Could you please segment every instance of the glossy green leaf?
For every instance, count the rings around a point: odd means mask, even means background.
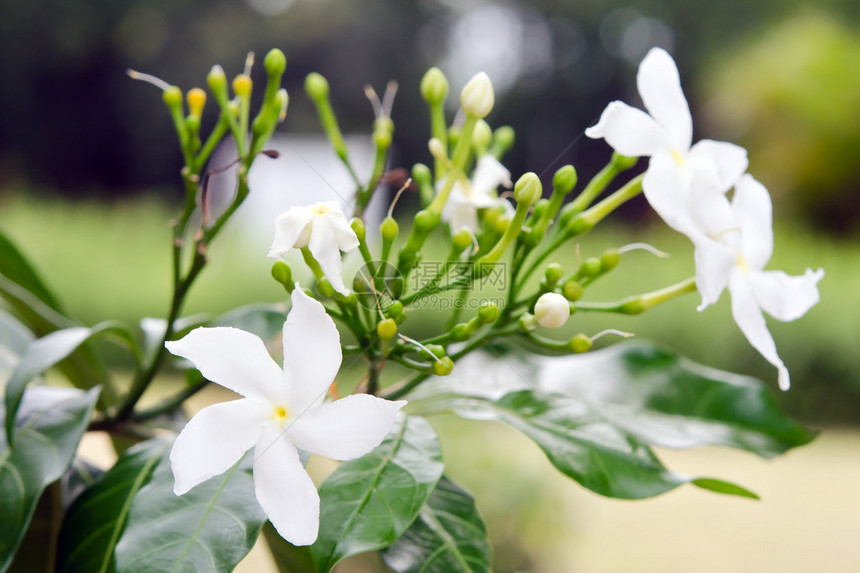
[[[263,535],[279,573],[317,573],[311,554],[309,546],[296,546],[283,539],[271,523],[267,522],[263,528]]]
[[[721,445],[750,451],[764,457],[774,457],[790,448],[809,443],[816,435],[782,413],[770,388],[759,380],[702,366],[665,349],[643,342],[619,345],[583,356],[546,361],[539,388],[544,392],[555,392],[582,400],[608,422],[651,445],[680,449],[709,445]]]
[[[112,468],[95,483],[78,496],[68,511],[60,534],[57,573],[105,573],[115,571],[114,551],[127,520],[135,496],[149,481],[155,468],[163,459],[171,444],[171,440],[153,439],[135,446],[126,451]]]
[[[155,571],[194,572],[207,573],[232,571],[253,546],[266,518],[256,500],[251,472],[251,454],[247,455],[236,465],[225,473],[199,484],[180,497],[173,493],[174,481],[167,452],[165,452],[146,485],[135,495],[130,507],[127,522],[115,550],[116,570],[125,573],[150,573]]]
[[[712,478],[698,478],[691,480],[692,484],[709,491],[759,500],[759,496],[753,492],[739,485]]]
[[[489,572],[491,568],[491,551],[485,526],[478,512],[471,495],[443,476],[420,512],[419,516],[402,536],[382,552],[385,564],[399,573],[470,573]]]
[[[103,323],[90,328],[84,327],[74,327],[56,331],[30,343],[21,358],[6,387],[5,403],[6,413],[5,429],[7,434],[7,439],[11,442],[14,432],[15,419],[20,402],[26,386],[34,377],[67,357],[93,336],[103,333],[113,333],[124,338],[131,336],[123,329],[117,327],[115,323]]]
[[[347,556],[388,546],[396,540],[411,524],[432,492],[443,471],[440,446],[434,430],[422,417],[403,416],[395,424],[388,436],[378,447],[363,457],[342,463],[325,481],[320,488],[321,510],[319,539],[311,548],[313,558],[318,570],[328,572],[339,561]]]
[[[0,275],[4,276],[11,281],[23,287],[52,309],[60,311],[58,301],[42,281],[34,269],[19,250],[4,233],[0,232]]]
[[[4,387],[20,361],[20,357],[35,337],[19,320],[0,308],[0,387]]]
[[[79,442],[87,427],[98,393],[97,389],[86,392],[71,388],[32,387],[25,395],[21,403],[14,440],[8,446],[5,431],[5,407],[0,406],[4,420],[0,432],[0,505],[0,572],[8,567],[26,531],[41,494],[47,486],[61,477],[71,462]]]

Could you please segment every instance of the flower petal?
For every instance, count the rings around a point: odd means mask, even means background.
[[[721,243],[706,238],[696,242],[696,247],[694,255],[696,272],[696,286],[703,300],[696,310],[701,311],[718,300],[721,294],[728,284],[730,274],[736,263],[736,256]]]
[[[767,327],[764,317],[751,287],[747,274],[737,268],[730,274],[729,285],[733,317],[741,330],[751,344],[764,358],[777,367],[779,386],[782,390],[788,390],[790,386],[790,380],[788,370],[778,355],[774,341]]]
[[[330,403],[320,405],[310,409],[293,421],[288,430],[288,436],[291,442],[301,449],[333,459],[344,460],[360,457],[379,445],[390,429],[397,413],[406,403],[405,401],[391,401],[364,394],[355,394]]]
[[[343,264],[334,229],[326,224],[314,224],[308,245],[310,251],[334,289],[341,294],[347,295],[348,291],[344,284],[342,275]]]
[[[324,221],[331,227],[336,242],[339,249],[344,252],[348,252],[353,250],[359,246],[359,241],[354,231],[351,227],[339,204],[335,203],[336,207],[332,209],[324,215]]]
[[[314,216],[313,212],[307,207],[293,207],[277,216],[275,223],[275,233],[268,257],[271,258],[282,258],[293,248],[300,248],[304,246],[303,244],[297,244],[307,226],[312,220]]]
[[[165,346],[173,354],[190,360],[204,377],[248,398],[265,401],[270,401],[281,393],[282,377],[281,370],[268,353],[262,340],[254,334],[232,327],[200,327],[193,330],[180,340],[166,342]]]
[[[450,207],[447,213],[452,234],[456,234],[460,230],[465,228],[474,234],[478,227],[477,209],[469,204],[461,202],[454,202],[450,200],[446,203],[446,208]],[[443,216],[445,214],[443,208]]]
[[[750,175],[745,175],[740,179],[735,188],[732,204],[743,239],[742,254],[746,263],[751,270],[757,271],[762,270],[770,259],[773,251],[772,206],[771,199],[767,189]]]
[[[604,138],[610,146],[623,155],[632,157],[651,156],[660,151],[670,151],[670,143],[664,130],[652,117],[640,110],[629,106],[619,101],[614,101],[609,104],[602,114],[597,124],[584,130],[587,136],[595,139]]]
[[[171,465],[175,480],[174,491],[177,495],[182,495],[196,485],[227,470],[237,462],[247,450],[254,446],[260,434],[261,424],[269,414],[269,409],[266,404],[245,399],[239,399],[209,406],[199,411],[186,425],[175,441],[170,454]]]
[[[279,534],[290,543],[299,546],[312,544],[317,539],[319,524],[319,497],[315,486],[302,465],[297,450],[276,425],[267,425],[257,442],[253,467],[256,499]]]
[[[745,172],[748,166],[747,151],[743,148],[731,143],[709,140],[702,140],[693,145],[687,158],[692,168],[711,170],[718,182],[719,191],[725,193],[738,181]]]
[[[695,225],[688,207],[688,190],[682,178],[676,163],[668,153],[658,153],[651,158],[648,169],[643,179],[643,192],[650,205],[669,226],[679,232],[691,237],[701,233]]]
[[[471,183],[473,194],[483,198],[492,197],[497,188],[501,185],[508,187],[512,185],[510,177],[510,171],[506,168],[493,156],[489,154],[485,154],[478,159]]]
[[[767,271],[750,273],[749,277],[751,286],[760,307],[771,316],[781,321],[793,321],[802,316],[819,301],[819,294],[817,284],[825,274],[822,268],[815,272],[808,268],[802,276],[791,276],[781,271]]]
[[[689,150],[692,139],[692,120],[687,102],[681,86],[678,70],[671,56],[663,49],[653,47],[641,62],[637,76],[637,85],[645,107],[658,124],[663,127],[674,149],[685,154]]]
[[[284,375],[287,381],[289,396],[288,400],[292,415],[297,415],[322,402],[341,365],[342,357],[339,334],[337,328],[320,303],[306,295],[300,288],[294,288],[292,295],[292,307],[283,328]]]

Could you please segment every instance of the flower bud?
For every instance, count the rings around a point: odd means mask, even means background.
[[[284,88],[280,88],[276,94],[275,104],[279,110],[278,118],[278,122],[283,122],[286,118],[289,101],[289,96],[287,90]]]
[[[474,147],[480,150],[486,150],[490,145],[493,136],[491,127],[483,120],[479,120],[476,124],[472,136],[472,143]]]
[[[381,340],[386,341],[392,340],[397,334],[397,322],[392,318],[386,318],[378,323],[376,330]]]
[[[595,257],[589,257],[583,261],[577,274],[584,277],[593,277],[599,275],[602,267],[601,260]]]
[[[566,165],[557,170],[553,177],[552,184],[554,189],[563,195],[566,195],[572,191],[577,182],[577,174],[575,168],[571,165]]]
[[[495,303],[484,303],[478,310],[478,314],[477,314],[479,321],[483,324],[488,324],[495,321],[498,317],[500,313],[499,308]]]
[[[646,307],[640,298],[635,298],[637,299],[630,300],[622,304],[619,309],[621,313],[628,314],[639,314],[645,311]]]
[[[423,99],[429,103],[437,105],[443,103],[449,91],[449,83],[442,71],[436,67],[431,67],[424,75],[420,83],[420,92]]]
[[[452,238],[452,250],[457,253],[461,253],[472,245],[472,235],[470,231],[464,228],[457,232]]]
[[[550,292],[542,295],[537,301],[535,305],[534,314],[536,320],[543,328],[554,329],[563,326],[567,321],[570,315],[570,308],[568,300],[556,293]]]
[[[350,223],[351,228],[356,235],[359,241],[364,241],[366,234],[365,226],[364,221],[358,218],[354,218]]]
[[[580,216],[576,216],[570,220],[565,227],[565,233],[570,237],[581,235],[592,229],[594,225],[588,222]]]
[[[271,274],[276,281],[289,288],[292,287],[292,282],[291,269],[287,263],[282,260],[278,260],[272,265]]]
[[[388,318],[394,319],[395,321],[400,322],[399,318],[403,315],[404,309],[402,302],[398,301],[395,301],[386,308],[383,314]]]
[[[451,334],[453,339],[460,342],[468,340],[472,335],[472,333],[466,323],[462,323],[457,325],[452,328]]]
[[[514,187],[514,195],[517,203],[525,203],[532,205],[540,199],[542,192],[542,186],[539,178],[534,172],[527,172],[518,179]]]
[[[253,84],[251,78],[244,74],[239,74],[233,79],[232,85],[234,93],[241,98],[246,98],[250,96]]]
[[[492,227],[493,231],[499,234],[502,234],[506,231],[512,220],[512,219],[507,213],[502,214],[493,222]]]
[[[434,158],[439,159],[446,159],[447,155],[444,144],[442,143],[440,139],[433,137],[428,142],[428,147],[429,151]]]
[[[480,119],[486,117],[492,109],[494,104],[494,92],[492,84],[486,73],[480,72],[471,79],[462,90],[461,95],[461,106],[463,110],[467,115]]]
[[[450,374],[453,369],[453,362],[451,358],[447,356],[443,356],[438,360],[434,362],[433,367],[433,371],[435,375],[440,376],[445,376]]]
[[[584,289],[578,281],[572,279],[567,281],[562,288],[562,292],[565,298],[570,301],[575,301],[579,299],[584,294]]]
[[[584,334],[579,334],[575,336],[568,342],[568,346],[571,352],[576,353],[584,353],[591,349],[593,344],[591,338],[590,338]]]
[[[436,344],[429,344],[424,347],[427,348],[422,350],[420,354],[423,358],[427,359],[436,358],[443,358],[445,354],[445,349],[442,345]]]
[[[428,166],[424,164],[420,163],[416,163],[412,169],[412,178],[419,186],[430,185],[431,179],[431,172]]]
[[[284,53],[279,49],[275,48],[268,52],[264,59],[264,66],[269,76],[279,76],[284,73],[287,63]]]
[[[611,159],[611,163],[617,170],[621,171],[629,169],[633,167],[638,161],[638,157],[630,157],[624,156],[620,154],[616,151],[617,152],[613,152]]]
[[[492,148],[491,151],[496,157],[500,157],[505,153],[513,146],[515,139],[515,130],[510,126],[501,126],[494,131]]]
[[[190,115],[195,118],[200,118],[202,114],[207,98],[205,91],[199,88],[193,88],[186,94],[186,99],[188,106]]]
[[[312,100],[319,102],[326,99],[329,94],[329,85],[326,79],[320,74],[313,72],[306,77],[304,86],[307,94]]]
[[[620,263],[620,253],[615,249],[608,249],[600,256],[601,269],[600,273],[605,273],[615,268]]]
[[[390,216],[387,216],[380,225],[380,230],[383,240],[387,242],[393,242],[397,238],[399,227],[397,221]]]
[[[416,213],[414,220],[414,227],[419,233],[426,234],[433,230],[439,224],[439,215],[433,212],[424,209]]]
[[[174,86],[170,86],[162,92],[163,101],[169,108],[173,108],[179,106],[181,109],[182,101],[182,92],[178,87]]]
[[[225,100],[226,98],[227,82],[224,70],[218,65],[214,65],[207,76],[207,83],[211,91],[219,98],[222,94]]]
[[[547,268],[545,272],[545,277],[547,284],[551,288],[560,281],[563,276],[564,272],[563,267],[558,263],[551,263]]]
[[[385,149],[389,148],[392,142],[392,133],[390,130],[382,129],[376,129],[373,133],[374,143],[377,148],[381,149]]]
[[[518,326],[521,331],[526,332],[530,332],[534,331],[537,327],[537,322],[535,318],[531,313],[525,313],[521,315],[518,321]]]

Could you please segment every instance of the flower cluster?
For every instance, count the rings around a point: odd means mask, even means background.
[[[808,269],[801,277],[791,277],[779,271],[764,271],[773,250],[771,200],[767,190],[747,172],[747,151],[731,143],[703,140],[692,146],[692,123],[690,111],[681,87],[678,71],[670,55],[663,50],[655,48],[650,51],[641,63],[637,77],[638,91],[649,114],[618,101],[609,104],[596,125],[586,130],[588,137],[605,139],[617,152],[630,156],[649,156],[650,160],[642,185],[645,196],[654,209],[669,226],[689,237],[695,246],[696,284],[702,297],[701,310],[718,300],[723,290],[728,289],[732,297],[732,313],[737,324],[753,346],[779,370],[779,387],[786,391],[790,384],[788,371],[777,353],[773,339],[766,326],[762,310],[781,321],[795,320],[819,301],[817,284],[825,272]],[[735,193],[730,201],[726,193],[733,188]]]

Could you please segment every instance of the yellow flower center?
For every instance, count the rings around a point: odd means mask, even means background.
[[[682,153],[674,149],[671,151],[671,155],[675,162],[678,167],[684,167],[685,163],[685,159]]]
[[[314,214],[320,215],[324,215],[328,213],[331,209],[328,207],[324,205],[316,205],[312,207],[312,212],[313,210]]]
[[[288,412],[286,408],[282,406],[277,406],[274,408],[273,415],[274,419],[280,424],[286,421],[288,416]]]
[[[743,272],[748,273],[750,270],[747,263],[744,258],[743,256],[738,256],[737,261],[737,265]]]

